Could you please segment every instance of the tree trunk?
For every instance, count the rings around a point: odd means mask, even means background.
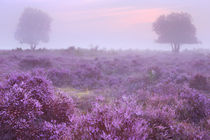
[[[36,48],[36,44],[32,44],[30,45],[31,49],[31,50],[35,50]]]
[[[175,43],[171,43],[172,51],[172,52],[177,53],[179,53],[180,49],[180,44]]]
[[[176,48],[176,47],[175,43],[171,43],[172,51],[173,52],[175,52]]]
[[[176,44],[175,51],[177,53],[179,53],[180,49],[180,44]]]

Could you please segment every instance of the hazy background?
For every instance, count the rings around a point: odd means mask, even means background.
[[[42,43],[37,48],[43,47],[51,49],[58,48],[65,48],[72,46],[88,48],[92,45],[99,45],[100,48],[115,49],[160,49],[170,49],[169,45],[156,44],[155,41],[156,36],[152,29],[152,24],[156,18],[162,14],[167,14],[171,12],[178,12],[180,11],[187,12],[192,15],[194,24],[197,28],[197,36],[202,43],[203,44],[190,45],[191,48],[195,47],[198,48],[210,48],[210,7],[209,9],[210,1],[208,0],[0,0],[0,49],[10,49],[19,47],[28,48],[30,47],[26,45],[20,45],[14,38],[14,34],[19,18],[25,7],[37,8],[49,14],[53,18],[52,29],[50,36],[50,42],[46,44]]]

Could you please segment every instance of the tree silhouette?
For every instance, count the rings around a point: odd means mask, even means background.
[[[31,8],[26,8],[23,13],[19,20],[19,21],[15,35],[16,40],[17,40],[21,43],[29,44],[31,48],[31,49],[35,49],[37,45],[41,42],[48,42],[49,40],[49,35],[51,22],[51,18],[45,13],[40,10]]]
[[[158,35],[158,39],[156,41],[159,43],[167,43],[171,44],[172,50],[174,52],[179,52],[180,50],[180,46],[183,44],[194,44],[199,43],[197,38],[196,35],[196,29],[194,25],[192,23],[191,17],[188,13],[184,13],[183,12],[179,13],[172,13],[166,16],[164,15],[160,16],[153,24],[153,29],[156,33]]]

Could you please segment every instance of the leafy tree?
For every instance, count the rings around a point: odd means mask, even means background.
[[[158,36],[157,42],[160,43],[167,43],[171,44],[172,50],[174,52],[179,52],[181,44],[194,44],[199,43],[197,38],[196,35],[196,29],[194,25],[192,23],[191,16],[187,13],[180,12],[182,13],[180,13],[172,13],[168,15],[163,15],[158,18],[153,24],[153,29],[156,33]]]
[[[31,8],[26,8],[23,13],[19,20],[19,21],[15,35],[16,40],[17,40],[21,43],[29,44],[31,48],[31,49],[35,49],[37,45],[41,42],[48,42],[49,40],[49,35],[51,22],[51,18],[45,13],[40,10]]]

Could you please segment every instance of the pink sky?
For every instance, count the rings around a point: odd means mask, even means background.
[[[210,18],[206,17],[210,11],[207,5],[210,5],[210,1],[206,0],[193,1],[191,0],[140,0],[79,0],[8,0],[0,0],[0,17],[6,19],[0,22],[0,49],[11,48],[21,47],[14,39],[13,35],[20,15],[25,7],[32,7],[40,9],[48,13],[53,18],[51,40],[48,44],[41,44],[40,47],[57,48],[65,48],[72,45],[83,47],[90,47],[91,44],[98,45],[102,48],[120,49],[129,48],[138,48],[142,49],[162,47],[163,46],[154,43],[156,36],[154,32],[152,32],[152,24],[157,17],[163,14],[167,14],[171,12],[183,11],[191,14],[193,18],[193,22],[197,28],[198,38],[204,43],[198,46],[206,47],[210,46],[209,35],[210,37]]]

